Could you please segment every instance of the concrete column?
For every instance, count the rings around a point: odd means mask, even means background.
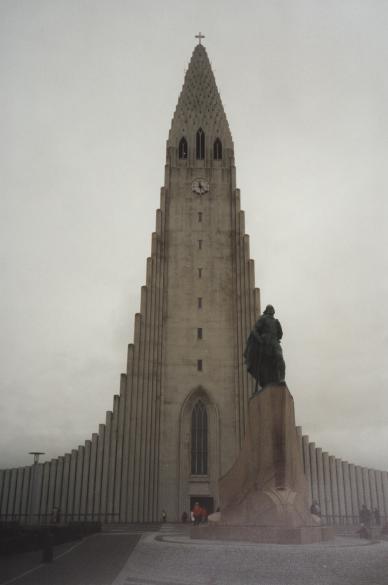
[[[253,259],[249,259],[248,269],[249,275],[249,283],[250,305],[250,316],[251,328],[254,324],[257,316],[255,310],[255,291],[254,293],[255,287],[255,263]]]
[[[97,445],[96,468],[95,480],[94,501],[94,519],[103,521],[100,504],[101,504],[101,491],[102,477],[103,461],[104,449],[105,429],[105,425],[101,424],[99,426],[98,441]]]
[[[0,469],[0,515],[1,513],[2,504],[3,494],[3,486],[4,482],[5,470]]]
[[[49,461],[45,461],[43,465],[42,486],[40,498],[40,514],[42,518],[42,521],[47,522],[47,505],[48,493],[49,483],[50,469],[50,465]]]
[[[12,519],[14,512],[14,508],[15,496],[17,477],[17,468],[13,468],[12,470],[11,468],[10,479],[9,489],[8,504],[7,513]]]
[[[150,384],[152,383],[150,378],[151,360],[151,341],[153,324],[152,319],[152,299],[153,295],[152,284],[152,267],[153,269],[151,258],[147,258],[146,293],[146,303],[144,318],[145,337],[144,342],[144,369],[142,379],[141,392],[143,401],[141,422],[142,426],[142,435],[139,477],[139,519],[143,521],[148,521],[149,489],[150,445],[150,416],[152,409]]]
[[[330,468],[329,461],[329,456],[327,452],[323,452],[322,456],[323,464],[323,471],[325,490],[325,504],[327,521],[328,525],[333,523],[333,510],[331,488]]]
[[[349,475],[351,495],[352,505],[352,517],[353,515],[352,522],[353,524],[358,523],[359,506],[358,503],[357,485],[355,465],[353,464],[349,464]]]
[[[309,444],[310,470],[311,476],[311,481],[312,499],[318,502],[319,500],[318,484],[317,469],[316,450],[315,443],[313,442]]]
[[[87,520],[94,520],[95,502],[95,495],[96,475],[97,457],[99,437],[97,433],[92,434],[91,449],[90,457],[89,478],[88,484],[87,505]]]
[[[388,520],[388,472],[383,470],[382,475],[382,487],[384,503],[385,511],[385,516],[387,522]]]
[[[71,457],[69,453],[64,455],[63,473],[63,477],[61,495],[61,503],[60,508],[62,519],[66,521],[67,520],[68,506],[69,484],[70,462],[70,457]]]
[[[124,418],[123,427],[123,455],[121,483],[120,506],[120,522],[128,522],[130,518],[130,503],[131,491],[129,487],[131,483],[130,460],[132,437],[131,429],[133,392],[132,391],[132,380],[134,364],[134,344],[128,345],[127,369],[126,382],[126,389],[125,393],[126,397]]]
[[[56,481],[57,461],[56,459],[52,459],[50,463],[49,474],[48,499],[47,497],[47,514],[53,515],[52,514],[54,506],[55,486]]]
[[[39,517],[40,513],[40,503],[42,486],[43,472],[43,464],[35,463],[33,465],[31,487],[31,506],[30,510],[31,518],[32,523],[38,523],[40,519]]]
[[[16,486],[15,493],[14,512],[14,516],[18,519],[20,519],[21,509],[22,494],[23,484],[23,474],[24,470],[23,467],[19,467],[18,469],[17,467]]]
[[[142,317],[138,312],[135,316],[134,339],[134,357],[131,387],[131,398],[130,421],[128,428],[130,434],[129,447],[129,459],[128,470],[127,493],[128,500],[127,515],[127,522],[136,521],[137,517],[135,513],[136,506],[134,500],[135,485],[137,481],[136,463],[136,459],[138,455],[138,426],[137,422],[138,416],[138,394],[139,374],[141,350],[142,328],[141,324]]]
[[[42,517],[42,521],[47,522],[47,508],[48,490],[49,484],[50,466],[50,462],[43,463],[42,486],[40,496],[40,516]]]
[[[296,426],[296,430],[299,448],[302,460],[302,465],[303,463],[303,455],[302,436],[302,427],[300,426]]]
[[[325,484],[324,477],[323,464],[322,449],[317,447],[316,452],[317,471],[318,489],[318,499],[321,510],[321,514],[325,517],[327,513],[326,510],[326,505]]]
[[[107,487],[108,483],[109,463],[110,448],[111,438],[111,433],[113,413],[111,411],[107,411],[106,416],[105,432],[104,441],[104,453],[103,458],[102,477],[101,490],[100,513],[104,516],[102,516],[100,521],[107,522],[107,514],[106,516],[107,508]]]
[[[76,449],[71,450],[70,467],[69,483],[68,502],[68,516],[70,513],[69,520],[76,520],[74,513],[74,506],[75,484],[76,479],[77,459],[78,453]]]
[[[342,462],[340,459],[336,459],[337,483],[338,489],[339,507],[340,519],[340,523],[344,523],[346,515],[345,500],[344,486],[342,468]]]
[[[242,255],[242,264],[241,268],[242,284],[243,320],[243,346],[249,334],[251,325],[250,321],[249,308],[248,304],[249,302],[248,289],[249,285],[248,272],[249,250],[249,237],[245,232],[245,215],[244,211],[240,211],[240,216],[243,224],[242,229],[243,236],[241,249]],[[248,388],[250,384],[249,375],[245,368],[243,368],[244,378],[244,387]],[[245,404],[245,419],[248,420],[248,397],[246,392],[244,392]]]
[[[87,501],[89,482],[90,459],[91,451],[91,441],[86,439],[84,450],[83,461],[82,482],[81,487],[80,510],[80,520],[84,521],[88,520],[87,515]]]
[[[20,506],[20,516],[21,522],[26,522],[28,511],[28,500],[30,485],[30,467],[23,467],[23,477],[22,490]]]
[[[4,516],[8,516],[9,511],[8,513],[9,508],[8,506],[10,489],[11,469],[6,469],[2,471],[4,471],[3,487],[2,501],[1,510],[1,516],[6,517]]]
[[[119,407],[120,397],[114,394],[112,425],[110,447],[110,452],[108,464],[108,476],[107,499],[107,505],[106,509],[108,522],[115,522],[119,519],[113,515],[114,511],[114,499],[116,472],[117,437],[118,433],[118,427]]]
[[[362,473],[364,490],[365,502],[368,509],[371,509],[372,505],[369,480],[369,471],[367,468],[363,467],[362,469]]]
[[[74,509],[75,519],[80,520],[80,514],[81,496],[83,476],[84,453],[85,449],[84,446],[80,445],[77,451],[77,461],[75,482],[74,503]]]
[[[337,477],[336,464],[336,460],[334,456],[329,456],[330,475],[332,500],[333,510],[334,523],[339,523],[340,519],[340,513],[338,491]]]
[[[147,311],[147,299],[148,295],[147,286],[141,287],[141,338],[139,360],[139,365],[137,391],[137,434],[135,446],[134,486],[133,491],[134,513],[133,520],[136,522],[143,521],[142,507],[143,501],[144,487],[142,473],[144,465],[144,457],[145,423],[144,419],[146,407],[146,392],[144,392],[144,383],[146,364],[146,350],[147,334],[146,329],[147,325],[146,321]]]
[[[238,339],[237,343],[239,356],[243,354],[244,329],[243,306],[243,286],[242,288],[243,277],[242,242],[242,238],[244,231],[241,220],[241,212],[239,202],[239,194],[236,189],[236,210],[235,214],[236,232],[235,252],[236,266],[236,282],[237,316],[237,325]],[[243,392],[239,392],[239,411],[240,433],[240,439],[241,445],[245,435],[245,431],[247,420],[247,409],[246,398]],[[240,368],[240,379],[238,388],[244,388],[245,374],[241,362],[239,362]]]
[[[237,347],[238,355],[243,355],[244,348],[242,348],[243,342],[242,310],[241,293],[241,255],[240,251],[241,245],[239,213],[239,197],[237,189],[235,203],[232,207],[232,220],[234,224],[236,236],[235,235],[234,250],[235,270],[236,274],[235,287],[236,300],[237,310],[235,318],[237,337]],[[241,446],[245,434],[246,416],[244,393],[239,392],[237,398],[237,403],[238,407],[237,418],[239,433],[239,441]],[[236,385],[236,391],[240,388],[244,388],[244,374],[241,361],[238,359],[238,381]]]
[[[304,468],[308,486],[308,493],[309,507],[312,503],[312,492],[310,463],[309,448],[309,438],[307,435],[302,437],[303,452]]]
[[[356,466],[355,470],[356,472],[357,494],[358,492],[358,512],[362,509],[362,505],[366,503],[364,489],[363,484],[362,469],[360,466]]]
[[[61,513],[61,496],[63,488],[63,478],[64,460],[64,456],[59,456],[57,462],[57,466],[55,482],[54,499],[53,503],[53,507],[59,508]]]
[[[127,378],[126,374],[121,374],[120,381],[120,394],[118,420],[117,445],[115,480],[114,501],[113,510],[115,521],[122,521],[122,516],[120,508],[120,503],[122,488],[123,461],[124,445],[124,428],[126,405],[126,390]]]
[[[368,470],[369,479],[369,483],[371,495],[371,506],[372,512],[376,508],[378,507],[377,492],[376,484],[375,471],[371,469]]]
[[[377,500],[378,502],[377,507],[380,513],[380,516],[383,522],[383,519],[386,515],[385,510],[385,506],[383,494],[382,476],[382,472],[380,471],[375,471],[376,484],[377,496]]]
[[[158,332],[157,355],[157,369],[156,378],[157,382],[155,402],[156,406],[155,415],[155,449],[157,453],[155,461],[155,477],[154,481],[155,487],[155,495],[153,503],[153,519],[157,519],[160,517],[159,502],[159,457],[161,429],[162,403],[162,378],[163,374],[162,367],[164,356],[164,313],[167,302],[167,295],[165,291],[167,279],[167,263],[164,258],[164,249],[160,246],[160,267],[158,283]],[[239,447],[240,440],[244,432],[244,420],[241,424],[240,414],[241,406],[242,402],[239,393],[236,397],[237,413],[237,442]],[[241,361],[238,360],[237,373],[242,384],[241,367]],[[163,217],[164,217],[162,237],[165,237],[166,225],[166,215],[164,212]],[[236,323],[237,338],[239,338],[239,327]],[[233,211],[234,206],[232,206],[232,215]],[[244,386],[238,386],[240,389]],[[236,259],[234,255],[234,263]]]
[[[148,442],[149,457],[148,458],[148,465],[145,480],[149,487],[148,499],[147,499],[144,507],[146,521],[152,521],[153,517],[154,486],[155,470],[155,420],[156,398],[156,378],[157,356],[158,326],[158,315],[157,307],[158,293],[157,286],[158,272],[160,268],[160,264],[158,256],[159,252],[159,237],[155,232],[152,237],[151,276],[151,285],[150,283],[151,295],[150,324],[149,357],[149,402],[148,431],[149,435]]]
[[[167,301],[167,296],[165,293],[165,284],[167,281],[167,264],[164,258],[164,250],[161,251],[161,268],[159,272],[158,291],[158,325],[157,362],[157,371],[156,378],[157,382],[155,404],[156,402],[155,419],[155,452],[157,452],[155,459],[155,477],[154,481],[155,487],[155,496],[153,502],[153,520],[160,518],[159,499],[159,493],[160,489],[159,482],[159,456],[161,431],[162,403],[162,386],[164,351],[164,321],[163,316],[166,309]],[[240,440],[242,429],[240,418],[237,419],[238,441]],[[164,220],[162,223],[162,237],[164,237],[166,226],[166,213],[163,214]],[[240,396],[237,396],[236,404],[241,406]],[[239,328],[235,327],[238,335]]]
[[[344,487],[345,498],[346,520],[346,524],[353,524],[353,514],[352,499],[350,481],[349,465],[346,461],[342,463],[342,468]]]

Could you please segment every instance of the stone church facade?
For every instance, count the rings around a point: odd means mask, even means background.
[[[172,121],[167,143],[164,185],[161,190],[160,207],[156,213],[156,228],[152,236],[151,255],[147,260],[146,284],[142,287],[140,312],[135,316],[134,341],[129,345],[126,372],[122,374],[119,394],[114,396],[113,408],[92,438],[70,453],[42,464],[0,471],[0,515],[18,519],[28,514],[49,515],[56,506],[64,519],[99,519],[109,522],[146,522],[159,520],[164,509],[169,520],[179,520],[183,511],[189,512],[194,500],[199,500],[212,512],[218,505],[218,479],[232,466],[244,437],[248,401],[254,386],[244,367],[243,354],[246,339],[260,311],[260,294],[255,285],[254,264],[249,255],[249,239],[244,230],[244,213],[240,207],[240,194],[237,188],[232,137],[205,48],[200,42],[194,50]],[[388,515],[388,473],[353,466],[321,452],[300,433],[300,445],[310,489],[310,497],[319,500],[323,511],[329,516],[354,518],[363,503],[379,508],[382,516]]]

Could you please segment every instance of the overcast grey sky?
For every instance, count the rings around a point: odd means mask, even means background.
[[[126,364],[126,347],[133,337],[133,316],[138,309],[163,178],[167,133],[198,31],[202,30],[234,139],[237,174],[256,271],[256,285],[262,289],[262,304],[273,303],[283,326],[288,385],[295,399],[297,421],[322,450],[357,464],[388,470],[388,270],[387,204],[388,118],[388,2],[381,0],[325,0],[183,1],[2,0],[0,7],[0,263],[1,277],[0,300],[0,467],[30,463],[29,450],[39,449],[51,459],[83,443],[106,417]]]

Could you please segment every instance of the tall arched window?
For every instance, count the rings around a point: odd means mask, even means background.
[[[203,160],[205,157],[205,135],[201,127],[197,132],[196,137],[196,158],[199,160]]]
[[[220,139],[218,138],[216,138],[216,139],[213,146],[213,154],[214,160],[221,160],[222,158],[222,144]]]
[[[207,475],[208,459],[208,418],[205,404],[200,399],[194,407],[192,412],[191,429],[191,473],[194,475]]]
[[[179,143],[178,154],[179,152],[179,159],[187,159],[188,151],[187,142],[185,138],[186,137],[182,137]]]

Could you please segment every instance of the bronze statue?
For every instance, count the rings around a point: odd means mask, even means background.
[[[280,343],[283,334],[280,322],[274,318],[275,311],[273,305],[267,305],[263,314],[257,321],[248,338],[246,348],[244,354],[248,372],[255,378],[256,382],[255,392],[259,392],[259,387],[263,388],[270,383],[285,384],[285,364],[282,349]]]

